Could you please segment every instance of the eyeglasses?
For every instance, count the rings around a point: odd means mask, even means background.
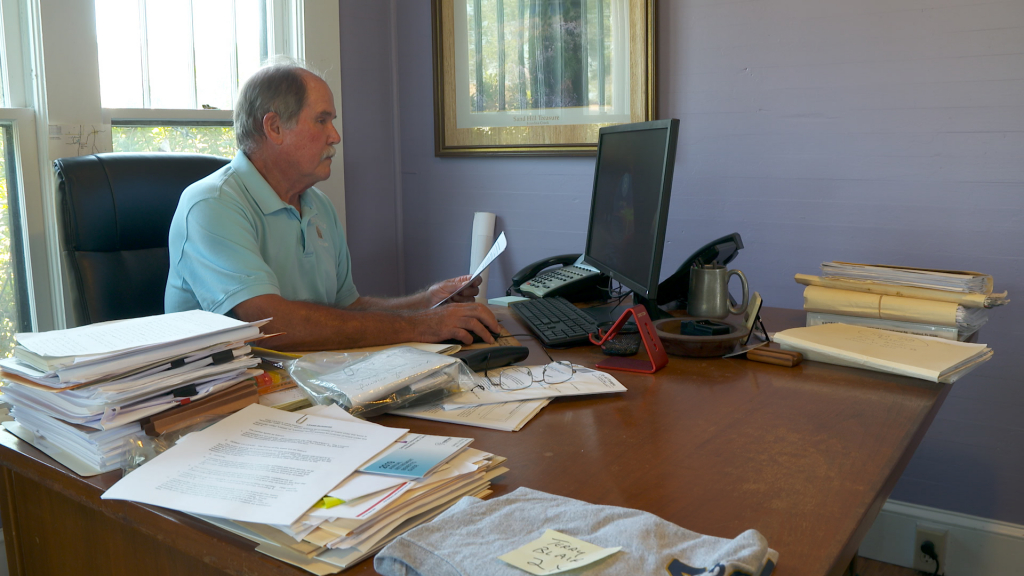
[[[535,372],[536,368],[532,369],[528,367],[518,366],[512,366],[501,369],[496,382],[489,372],[485,372],[485,376],[491,384],[503,390],[511,391],[525,389],[537,384],[544,384],[551,385],[563,383],[572,379],[576,371],[571,362],[559,361],[543,366],[539,379]]]

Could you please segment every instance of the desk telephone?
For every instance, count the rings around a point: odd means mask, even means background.
[[[523,268],[513,276],[511,290],[530,298],[561,296],[573,302],[607,299],[610,282],[610,278],[584,262],[584,254],[565,254],[540,260]],[[668,278],[661,282],[658,289],[657,304],[663,305],[676,301],[685,306],[688,293],[690,268],[695,265],[705,265],[713,263],[725,265],[732,261],[743,247],[739,233],[733,233],[712,241],[695,252]],[[545,271],[554,266],[559,267]]]
[[[512,289],[530,298],[539,298],[559,296],[575,301],[603,299],[607,297],[610,278],[583,262],[583,254],[565,254],[540,260],[524,268],[512,277]],[[559,267],[540,274],[542,271],[553,266]]]

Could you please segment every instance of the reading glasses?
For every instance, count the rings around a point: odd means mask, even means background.
[[[556,361],[543,366],[539,378],[535,372],[536,368],[521,366],[512,366],[503,368],[498,371],[496,383],[490,371],[485,372],[485,376],[490,383],[501,389],[510,391],[524,389],[537,384],[546,384],[550,385],[563,383],[572,379],[576,372],[571,362],[565,361]]]

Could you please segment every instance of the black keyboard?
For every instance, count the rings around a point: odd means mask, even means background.
[[[545,346],[559,347],[590,343],[587,335],[597,332],[597,323],[587,314],[562,297],[555,296],[516,302],[509,307],[518,315],[539,338]]]

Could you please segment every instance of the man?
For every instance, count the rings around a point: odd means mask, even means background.
[[[169,231],[170,268],[165,297],[166,312],[200,309],[232,315],[246,322],[273,317],[263,332],[284,334],[265,341],[266,346],[284,350],[338,349],[410,341],[437,342],[451,338],[470,344],[475,333],[488,343],[500,329],[493,314],[484,306],[471,301],[479,291],[476,283],[442,307],[430,308],[458,289],[469,277],[449,279],[411,296],[389,299],[360,296],[352,282],[349,252],[341,225],[329,200],[313,185],[330,177],[334,147],[341,139],[332,122],[337,117],[332,93],[326,83],[314,73],[293,65],[277,65],[261,69],[248,80],[239,95],[234,115],[238,152],[230,164],[184,190]]]

